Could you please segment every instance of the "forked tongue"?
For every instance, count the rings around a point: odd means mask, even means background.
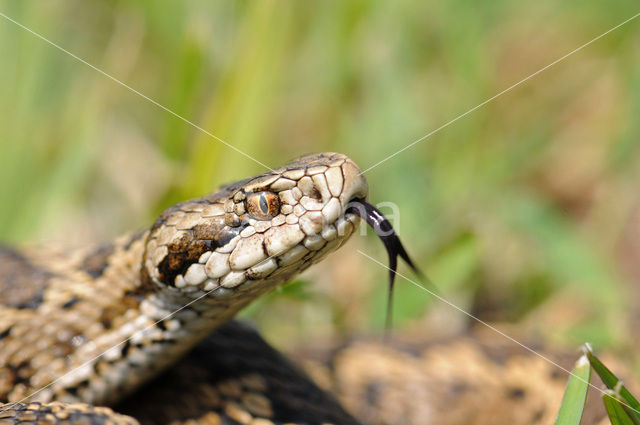
[[[387,333],[390,331],[391,327],[393,300],[393,292],[397,266],[397,257],[400,256],[419,277],[424,281],[424,276],[420,270],[416,267],[406,251],[390,223],[381,212],[372,205],[361,199],[356,199],[351,201],[347,212],[353,213],[359,216],[363,219],[371,226],[382,241],[387,251],[389,260],[389,284],[385,325]]]

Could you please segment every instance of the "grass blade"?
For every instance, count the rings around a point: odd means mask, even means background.
[[[635,421],[632,420],[627,413],[627,411],[621,403],[620,396],[613,391],[609,389],[603,396],[603,401],[612,425],[635,425]]]
[[[584,409],[591,376],[591,367],[587,358],[583,355],[576,363],[568,382],[558,414],[556,418],[555,425],[579,425]]]
[[[621,406],[628,414],[632,418],[634,423],[640,425],[640,404],[624,385],[621,380],[616,377],[598,358],[593,352],[592,348],[589,344],[585,344],[583,350],[593,368],[602,380],[605,385],[616,394],[619,395],[620,399],[623,404]]]

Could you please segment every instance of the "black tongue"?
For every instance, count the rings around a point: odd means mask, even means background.
[[[399,255],[422,280],[425,276],[414,264],[391,225],[381,212],[372,205],[365,201],[360,199],[354,199],[350,204],[346,211],[348,213],[353,213],[361,217],[371,226],[382,241],[387,251],[389,260],[389,289],[387,303],[386,322],[385,327],[388,332],[391,328],[393,297],[393,293],[397,264],[397,258]]]

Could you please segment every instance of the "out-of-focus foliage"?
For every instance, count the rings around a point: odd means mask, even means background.
[[[542,1],[313,2],[277,1],[234,2],[113,0],[100,2],[0,0],[0,11],[272,167],[309,151],[339,151],[348,154],[365,169],[639,11],[634,0]],[[507,320],[573,347],[587,340],[624,349],[640,339],[627,337],[638,301],[635,288],[640,277],[640,19],[630,23],[420,143],[367,172],[373,203],[388,201],[397,204],[399,212],[393,221],[406,245],[446,297],[487,321]],[[6,20],[0,17],[0,239],[6,242],[51,241],[74,244],[103,239],[143,226],[170,203],[212,190],[218,185],[262,171],[262,167]],[[359,248],[384,261],[382,245],[372,236],[355,238],[338,256],[315,268],[298,283],[254,306],[249,312],[278,342],[380,327],[383,320],[386,271],[357,253]],[[397,327],[426,325],[454,329],[469,319],[399,279],[395,310]]]

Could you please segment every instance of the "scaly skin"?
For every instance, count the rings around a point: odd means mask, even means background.
[[[286,166],[228,186],[212,194],[176,205],[164,211],[151,228],[137,234],[124,236],[100,248],[70,252],[38,250],[21,253],[8,250],[0,251],[0,270],[7,270],[0,278],[0,402],[35,401],[45,402],[56,401],[111,405],[178,360],[201,340],[249,303],[323,258],[346,241],[359,221],[357,216],[344,212],[353,197],[366,198],[368,188],[359,168],[345,155],[328,153],[303,157]]]

